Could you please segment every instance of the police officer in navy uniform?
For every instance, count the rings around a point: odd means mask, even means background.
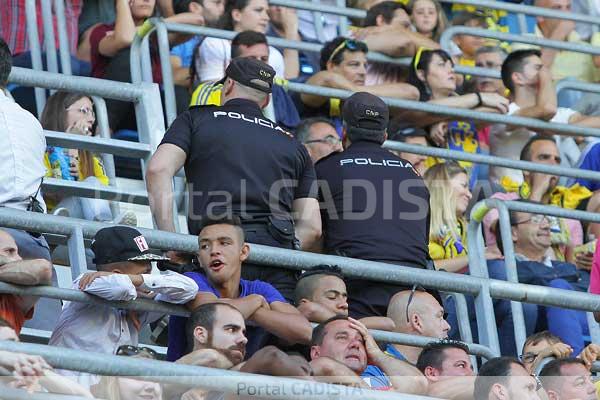
[[[422,179],[409,162],[381,147],[387,136],[386,129],[389,117],[388,107],[379,97],[360,91],[348,98],[344,104],[342,113],[346,150],[340,153],[333,153],[317,162],[315,166],[319,183],[319,191],[322,203],[321,210],[323,225],[323,250],[327,253],[368,260],[426,269],[428,260],[429,216],[429,193]],[[353,279],[347,285],[351,316],[360,318],[368,316],[385,316],[390,298],[397,292],[408,287]]]
[[[239,216],[243,223],[247,242],[287,248],[311,249],[317,244],[321,234],[321,224],[313,164],[307,151],[292,135],[264,116],[261,110],[268,104],[275,72],[269,65],[252,58],[235,58],[226,70],[221,97],[221,106],[194,106],[176,118],[149,163],[146,176],[151,210],[157,226],[161,230],[174,231],[172,196],[172,177],[184,166],[190,194],[189,203],[188,227],[190,234],[198,235],[204,216]],[[284,269],[245,265],[242,271],[243,279],[259,279],[271,283],[288,299],[292,299],[295,286],[295,273]]]

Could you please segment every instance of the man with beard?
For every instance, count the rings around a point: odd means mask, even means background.
[[[198,296],[186,306],[192,311],[202,304],[218,302],[232,305],[242,313],[244,319],[251,321],[258,327],[290,343],[309,343],[312,329],[307,319],[295,308],[286,302],[282,295],[270,284],[258,280],[250,281],[241,279],[242,264],[248,257],[251,248],[244,240],[244,232],[238,217],[231,219],[223,218],[207,219],[198,237],[199,245],[198,259],[203,272],[191,272],[184,274],[193,279],[199,286]],[[180,358],[189,350],[185,333],[186,318],[171,316],[169,324],[169,337],[168,360],[174,360]],[[253,353],[256,349],[263,348],[265,336],[260,329],[253,327],[254,331],[248,335],[251,343],[249,352]]]
[[[384,353],[379,347],[364,325],[360,321],[344,316],[338,315],[320,324],[314,329],[311,346],[311,364],[316,376],[333,378],[336,383],[358,386],[362,385],[358,378],[359,376],[363,378],[368,387],[373,387],[382,390],[392,390],[403,393],[414,394],[424,394],[427,390],[427,381],[417,369],[406,362]],[[373,382],[371,377],[363,375],[369,364],[382,370],[387,381],[387,386],[382,386],[377,382]]]
[[[258,351],[245,362],[247,338],[244,317],[238,309],[228,303],[207,303],[198,307],[190,316],[187,326],[187,333],[188,342],[192,344],[192,351],[176,361],[176,363],[222,369],[228,369],[257,374],[276,376],[303,377],[311,375],[312,371],[307,361],[297,356],[290,356],[273,346],[267,346]],[[176,385],[168,385],[164,388],[165,394],[165,399],[180,399],[183,393],[187,392],[184,398],[196,398],[201,395],[205,395],[206,391],[200,388],[193,389]],[[210,398],[223,398],[225,394],[212,392]]]

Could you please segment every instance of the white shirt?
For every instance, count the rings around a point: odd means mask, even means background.
[[[515,160],[519,160],[521,151],[526,143],[535,133],[524,127],[520,127],[512,130],[507,130],[505,124],[494,124],[490,131],[490,154],[496,156]],[[515,170],[497,166],[490,166],[489,176],[491,181],[495,182],[499,182],[503,176],[508,176],[514,181],[520,184],[524,181],[521,170]],[[557,135],[556,137],[560,138],[557,142],[564,163],[568,163],[569,158],[573,158],[571,144],[577,146],[571,137],[561,137]],[[577,112],[569,108],[558,108],[557,112],[550,122],[557,123],[568,123],[569,119]],[[514,102],[509,104],[509,108],[508,115],[513,115],[521,108]],[[565,153],[562,152],[564,147]]]
[[[137,346],[139,333],[129,315],[130,311],[107,306],[76,302],[65,302],[56,327],[49,341],[49,345],[69,348],[84,351],[114,354],[121,345],[128,345]],[[159,275],[142,274],[144,283],[138,289],[152,291],[159,294],[153,299],[176,304],[183,304],[193,299],[198,291],[198,285],[191,279],[175,272],[168,271]],[[110,275],[98,277],[83,291],[110,301],[128,301],[135,300],[138,295],[137,289],[127,275],[115,273]],[[98,382],[98,377],[90,374],[71,371],[60,371],[64,374],[72,376],[83,385],[89,386]],[[164,314],[137,311],[137,318],[142,326],[159,318]],[[72,288],[79,290],[78,284],[83,274],[73,282]]]
[[[0,202],[0,206],[15,208],[25,210],[29,203],[30,197],[36,193],[45,174],[44,157],[46,149],[46,142],[42,127],[38,120],[30,113],[22,108],[16,103],[10,99],[0,89]],[[45,204],[40,192],[37,197],[45,210]]]
[[[211,81],[216,81],[222,79],[225,75],[225,71],[231,60],[231,41],[225,39],[206,37],[199,48],[198,57],[199,62],[197,72],[200,82]],[[284,74],[285,68],[283,56],[280,51],[269,45],[269,64],[275,71],[277,76],[284,78]]]
[[[299,25],[299,31],[304,40],[318,41],[314,20],[314,14],[312,11],[302,10],[297,10],[297,13]],[[321,14],[321,21],[323,29],[324,41],[330,41],[338,36],[338,28],[340,21],[340,16],[329,14]],[[330,5],[335,5],[338,3],[334,0],[322,0],[319,4]]]

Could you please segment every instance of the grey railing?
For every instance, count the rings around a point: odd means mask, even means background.
[[[387,140],[389,141],[384,142],[383,147],[391,150],[424,155],[446,159],[462,161],[467,161],[480,164],[485,164],[520,170],[544,173],[561,176],[586,179],[600,181],[600,172],[588,170],[549,165],[536,163],[529,161],[514,160],[506,158],[480,154],[469,153],[458,150],[453,150],[442,148],[423,146]]]
[[[406,100],[386,97],[382,97],[382,100],[391,107],[402,109],[425,112],[430,114],[450,116],[464,119],[486,121],[486,122],[518,126],[524,126],[536,130],[547,130],[571,136],[576,135],[596,137],[600,137],[600,129],[589,128],[573,125],[547,122],[536,119],[523,117],[481,112],[468,109],[455,108],[423,102]],[[348,91],[304,84],[289,82],[286,86],[290,91],[343,99],[347,98],[354,93]]]
[[[141,376],[144,380],[170,384],[177,384],[193,387],[201,387],[209,390],[243,395],[248,388],[264,388],[259,397],[286,400],[303,400],[307,398],[314,400],[330,400],[334,398],[340,398],[360,400],[431,400],[435,398],[428,397],[340,386],[290,378],[260,375],[220,369],[186,365],[154,360],[110,355],[90,352],[83,352],[70,349],[36,344],[0,341],[0,350],[38,355],[43,357],[49,364],[56,368],[79,371],[97,375],[118,376]],[[267,391],[266,386],[281,389]]]
[[[532,6],[497,1],[481,0],[441,0],[441,2],[465,5],[469,5],[480,8],[485,8],[505,11],[517,14],[521,14],[581,22],[593,24],[600,24],[600,18],[593,16],[583,14],[567,13],[561,11]],[[363,18],[367,15],[364,10],[345,7],[318,5],[306,1],[294,0],[270,0],[270,4],[305,10],[320,11],[324,13],[345,16],[355,18]]]
[[[100,137],[90,137],[54,132],[48,134],[48,143],[53,144],[73,144],[75,148],[104,152],[104,158],[107,162],[107,174],[111,182],[111,186],[94,185],[89,183],[52,179],[44,179],[44,190],[59,190],[65,193],[86,197],[97,197],[109,200],[117,200],[142,204],[148,204],[147,193],[115,187],[114,166],[112,157],[109,153],[140,158],[143,170],[152,153],[158,145],[164,133],[164,123],[161,103],[157,85],[148,83],[133,84],[83,77],[72,76],[20,68],[13,68],[8,82],[22,85],[80,93],[93,97],[98,115],[100,126]],[[133,102],[135,106],[140,142],[136,144],[123,141],[111,140],[108,128],[108,121],[104,98]]]
[[[531,303],[592,311],[600,311],[600,296],[563,290],[551,290],[543,287],[513,283],[439,271],[424,270],[369,261],[276,248],[254,244],[248,261],[258,264],[299,270],[319,264],[327,263],[340,266],[345,276],[402,285],[410,285],[417,284],[439,290],[474,295],[485,301],[488,316],[492,308],[491,298],[521,301],[526,300]],[[106,225],[98,223],[55,216],[38,214],[15,210],[0,209],[0,225],[37,232],[49,232],[70,237],[79,237],[79,242],[83,243],[83,238],[92,238],[98,229]],[[140,228],[152,248],[163,250],[173,250],[196,252],[198,248],[197,237]],[[499,354],[495,322],[494,318],[485,321],[487,330],[496,334],[496,340],[480,336],[481,344],[490,347],[494,354]],[[83,244],[76,250],[83,253]],[[78,273],[85,269],[85,262],[82,267]]]
[[[468,248],[469,264],[471,268],[471,273],[484,278],[488,278],[487,269],[479,267],[486,264],[484,248],[481,231],[481,224],[485,215],[493,208],[497,208],[499,215],[499,225],[505,258],[505,262],[507,274],[507,279],[511,282],[518,283],[518,277],[514,249],[512,239],[509,211],[516,211],[548,215],[564,218],[568,218],[599,223],[600,219],[600,214],[566,209],[553,206],[512,201],[504,201],[496,199],[487,199],[479,202],[472,208],[471,217],[468,228]],[[530,303],[538,303],[525,297],[511,302],[511,307],[515,333],[515,339],[517,350],[522,348],[526,338],[524,316],[521,301],[526,301]],[[577,293],[588,297],[587,301],[600,305],[600,295],[592,295],[585,293]],[[557,298],[558,302],[555,306],[571,308]],[[546,288],[549,296],[553,296],[556,289]],[[590,311],[592,310],[583,306],[581,310]],[[493,314],[489,318],[494,318]]]
[[[567,90],[567,89],[580,91],[584,92],[595,93],[600,93],[600,84],[596,83],[592,83],[573,80],[562,80],[556,83],[556,92],[559,93],[563,90]]]
[[[588,44],[560,41],[546,39],[528,35],[520,35],[489,30],[481,28],[477,28],[462,26],[453,26],[446,29],[442,34],[440,40],[441,47],[447,51],[449,51],[452,38],[457,35],[467,35],[494,39],[503,41],[523,43],[537,46],[544,47],[566,51],[578,52],[593,55],[600,55],[600,47],[594,46]]]

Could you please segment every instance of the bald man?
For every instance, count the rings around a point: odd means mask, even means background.
[[[396,327],[395,332],[442,339],[447,339],[450,326],[445,319],[444,309],[436,299],[435,297],[425,291],[419,290],[408,290],[400,292],[393,296],[388,307],[387,316],[392,319]],[[421,352],[422,348],[396,344],[389,344],[386,350],[389,353],[394,355],[398,358],[403,359],[414,365],[415,365]]]
[[[52,264],[48,261],[44,259],[24,260],[20,257],[16,243],[12,236],[3,230],[0,230],[0,281],[13,284],[31,286],[52,284]],[[12,329],[14,329],[18,335],[25,321],[32,318],[34,306],[38,297],[26,296],[16,296],[8,294],[0,294],[0,318],[6,320]]]

